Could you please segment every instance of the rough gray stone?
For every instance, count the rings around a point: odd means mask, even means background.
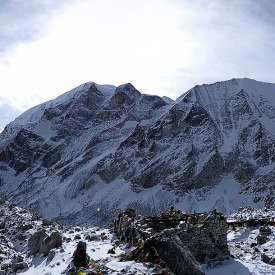
[[[22,270],[28,268],[28,264],[24,262],[19,262],[17,263],[13,263],[11,266],[11,267],[14,272],[18,272],[16,271]]]
[[[171,232],[167,231],[162,233],[147,240],[148,244],[155,249],[160,258],[164,261],[174,274],[179,275],[185,274],[194,275],[200,275],[205,274],[201,271],[198,263],[192,255],[189,249],[185,246],[183,244],[177,235],[175,235]]]
[[[275,257],[271,257],[269,256],[264,253],[260,255],[262,256],[261,257],[262,261],[266,263],[271,265],[275,265]]]
[[[44,255],[48,255],[51,249],[57,248],[62,246],[62,235],[58,232],[56,231],[51,234],[51,235],[46,237],[42,242],[40,246],[39,253],[43,254]]]
[[[100,236],[96,234],[89,234],[85,236],[85,240],[90,241],[100,241],[101,240],[101,236]]]
[[[257,238],[257,244],[260,245],[261,245],[265,243],[269,240],[267,236],[263,235],[258,235]]]
[[[262,235],[269,235],[273,232],[272,231],[268,226],[261,226],[259,230],[259,234]]]
[[[56,252],[55,254],[55,251],[51,250],[48,254],[47,259],[48,262],[52,261],[55,256]]]
[[[55,231],[49,237],[45,232],[45,230],[39,230],[29,239],[28,244],[28,249],[33,256],[37,253],[43,254],[44,255],[48,255],[51,249],[61,247],[62,245],[62,236],[59,232]]]
[[[0,222],[0,229],[5,229],[5,222],[3,221],[4,222]]]
[[[36,232],[30,237],[30,238],[28,242],[28,249],[30,253],[30,254],[34,255],[39,252],[41,245],[45,238],[48,237],[48,236],[45,231],[46,230],[40,230]]]

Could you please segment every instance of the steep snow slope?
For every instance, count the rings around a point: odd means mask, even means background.
[[[106,85],[99,85],[92,82],[86,83],[53,100],[32,108],[20,116],[3,131],[0,137],[0,192],[4,193],[19,204],[32,208],[47,217],[63,219],[72,222],[83,220],[91,222],[99,217],[106,222],[120,208],[131,206],[145,212],[152,212],[166,208],[173,204],[190,211],[199,210],[209,210],[214,207],[228,213],[241,206],[268,206],[274,203],[274,165],[275,135],[274,131],[275,113],[275,85],[248,79],[232,79],[232,80],[194,87],[175,101],[171,101],[160,97],[142,94],[129,83],[117,87]]]

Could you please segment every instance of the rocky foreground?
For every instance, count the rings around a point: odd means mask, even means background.
[[[35,215],[25,210],[7,202],[1,202],[0,209],[0,274],[48,274],[63,274],[67,267],[71,261],[71,257],[78,241],[81,239],[87,241],[87,249],[88,253],[95,262],[95,267],[102,272],[98,274],[130,274],[152,274],[155,269],[152,264],[147,265],[130,261],[120,262],[120,255],[123,255],[127,250],[125,244],[118,244],[116,239],[113,235],[110,230],[106,229],[79,227],[65,227],[49,221],[41,219]]]
[[[184,253],[196,263],[197,273],[185,273],[187,274],[225,275],[234,274],[240,275],[261,274],[275,274],[275,227],[271,224],[267,226],[256,225],[252,227],[230,226],[227,232],[227,245],[211,260],[210,252],[214,256],[213,252],[220,244],[214,245],[215,235],[213,237],[213,250],[208,250],[212,243],[202,242],[200,251],[196,249],[195,242],[200,243],[199,236],[185,236],[191,240],[185,244],[189,248],[184,251],[180,249],[175,253],[170,252],[171,243],[167,237],[167,229],[161,227],[153,234],[155,220],[141,217],[134,221],[137,231],[133,230],[130,234],[124,230],[128,226],[122,227],[123,223],[119,224],[117,220],[113,229],[100,229],[96,227],[72,227],[62,226],[40,218],[29,212],[7,202],[1,201],[0,210],[0,274],[26,274],[30,275],[37,274],[46,275],[63,273],[70,262],[72,254],[78,241],[82,239],[86,241],[88,254],[92,257],[98,274],[174,274],[183,274],[171,269],[168,262],[172,260],[177,261],[178,252]],[[150,251],[146,249],[140,250],[143,237],[143,241],[149,239],[151,244],[155,245],[157,255],[142,253]],[[232,217],[231,221],[240,217],[247,213],[246,218],[251,217],[251,212],[242,209],[242,213]],[[165,246],[170,257],[166,259],[160,244],[168,241],[169,246]],[[180,230],[184,225],[180,221],[180,227],[176,228],[173,220],[168,230]],[[263,212],[263,216],[273,216],[273,212]],[[164,223],[162,218],[162,225],[167,227],[167,219]],[[209,239],[211,235],[209,229],[206,230]],[[142,233],[142,238],[133,231]],[[134,237],[142,240],[135,243]],[[114,228],[117,232],[115,236],[113,232]],[[125,216],[121,213],[120,220]],[[182,232],[181,241],[183,241],[184,237]],[[191,220],[187,221],[190,225]]]

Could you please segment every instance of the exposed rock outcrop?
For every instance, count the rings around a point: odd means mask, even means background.
[[[161,259],[164,263],[165,262],[172,272],[177,275],[183,274],[196,275],[203,275],[204,273],[200,271],[200,267],[198,263],[190,251],[187,246],[184,245],[179,237],[172,232],[167,231],[163,231],[163,232],[155,235],[145,241],[146,243],[145,247],[148,246],[155,249],[156,253]]]
[[[129,243],[129,244],[138,247],[134,251],[132,257],[136,259],[153,261],[154,262],[164,262],[170,270],[176,274],[202,274],[199,267],[199,263],[207,263],[226,259],[229,255],[227,243],[227,226],[226,221],[222,214],[215,211],[209,215],[207,214],[185,214],[172,208],[168,214],[164,214],[158,217],[148,217],[136,216],[135,211],[131,209],[120,214],[114,222],[114,231],[120,239]]]
[[[28,242],[28,249],[32,255],[34,255],[40,251],[40,247],[41,247],[43,242],[48,236],[45,231],[46,230],[40,230],[36,232],[30,237],[30,238]]]
[[[262,261],[267,264],[271,265],[275,265],[275,257],[271,257],[267,255],[266,255],[264,252],[261,256]]]
[[[58,232],[56,231],[52,232],[50,236],[46,234],[45,230],[42,230],[35,232],[30,238],[28,242],[28,248],[31,254],[34,255],[38,253],[45,255],[49,255],[48,254],[52,249],[57,248],[62,246],[62,235]]]

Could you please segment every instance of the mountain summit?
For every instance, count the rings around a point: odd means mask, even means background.
[[[142,212],[160,211],[172,205],[190,211],[204,211],[217,208],[227,214],[242,206],[269,206],[274,203],[275,157],[275,84],[264,83],[249,79],[234,79],[207,85],[196,86],[174,101],[156,96],[142,94],[130,83],[119,86],[99,85],[93,82],[86,83],[53,100],[37,106],[24,113],[7,126],[0,136],[0,192],[19,204],[35,210],[48,218],[60,218],[72,221],[91,220],[100,212],[101,217],[108,218],[118,209],[129,207],[137,208]]]

